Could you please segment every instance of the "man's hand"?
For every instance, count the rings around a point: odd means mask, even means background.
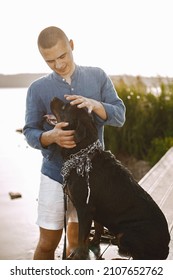
[[[43,147],[46,147],[50,145],[51,144],[55,143],[60,146],[66,148],[73,148],[77,145],[76,144],[74,140],[74,130],[63,130],[63,128],[68,126],[68,123],[64,122],[62,122],[57,124],[56,124],[54,128],[51,130],[43,133],[40,140]]]
[[[88,98],[78,95],[65,95],[64,97],[69,101],[71,105],[77,105],[78,108],[82,108],[86,107],[87,108],[89,113],[94,112],[101,118],[104,120],[108,119],[107,118],[107,115],[105,110],[103,106],[99,101],[92,99]]]
[[[65,98],[70,101],[71,101],[70,104],[73,105],[77,105],[78,108],[84,108],[84,107],[88,108],[88,112],[91,113],[93,111],[96,104],[94,104],[98,101],[81,96],[77,95],[65,95]]]

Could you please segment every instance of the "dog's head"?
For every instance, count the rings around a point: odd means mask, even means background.
[[[71,130],[75,130],[75,141],[78,145],[82,140],[86,140],[84,145],[88,145],[92,143],[98,139],[98,135],[97,131],[92,115],[88,113],[88,111],[84,108],[79,109],[74,105],[70,105],[70,103],[65,103],[61,100],[56,97],[51,101],[50,106],[51,110],[53,114],[56,118],[58,123],[59,122],[68,122],[69,124],[65,129]]]

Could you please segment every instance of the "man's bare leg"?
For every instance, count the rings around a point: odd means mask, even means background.
[[[40,236],[38,244],[35,251],[33,259],[36,260],[53,260],[54,258],[55,251],[61,239],[62,235],[62,230],[49,230],[41,228],[40,229]],[[72,253],[77,246],[78,244],[78,223],[70,222],[67,227],[67,238],[68,242],[67,249],[67,256]]]
[[[78,228],[78,223],[74,222],[69,222],[67,228],[67,237],[68,241],[67,248],[66,252],[67,256],[69,255],[77,248],[78,244],[78,232],[79,226]]]
[[[40,236],[38,244],[36,248],[35,253],[33,259],[36,260],[53,260],[55,251],[61,239],[62,233],[62,229],[60,230],[49,230],[41,228],[40,229]]]

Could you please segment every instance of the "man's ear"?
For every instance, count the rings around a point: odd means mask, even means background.
[[[69,43],[72,50],[73,52],[74,48],[74,43],[72,39],[70,39]]]
[[[78,143],[82,141],[86,136],[86,128],[78,119],[78,123],[77,126],[75,130],[74,139],[76,143]]]

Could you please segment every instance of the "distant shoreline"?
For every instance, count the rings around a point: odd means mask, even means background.
[[[38,79],[43,76],[48,74],[46,73],[22,73],[20,74],[14,74],[8,75],[0,74],[0,88],[17,88],[28,87],[34,80]]]
[[[17,88],[28,87],[34,80],[38,79],[43,76],[47,75],[49,73],[22,73],[18,74],[12,74],[10,75],[0,74],[0,88]],[[128,85],[133,84],[134,84],[136,80],[140,78],[141,81],[146,85],[150,87],[152,86],[156,87],[160,85],[162,83],[166,84],[173,83],[173,77],[162,77],[160,76],[152,77],[136,76],[128,75],[110,75],[111,80],[116,84],[117,83],[122,80]]]

